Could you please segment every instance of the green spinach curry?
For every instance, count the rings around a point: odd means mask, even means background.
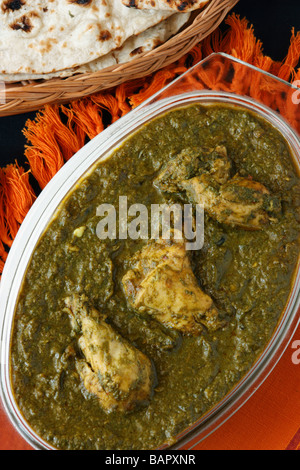
[[[11,376],[15,397],[22,414],[36,432],[51,445],[60,449],[154,449],[171,440],[220,401],[252,366],[271,338],[288,299],[299,254],[299,179],[287,143],[278,131],[259,117],[242,109],[220,105],[202,106],[196,104],[174,110],[153,120],[127,139],[108,160],[97,165],[66,198],[36,247],[26,274],[16,310],[11,348]],[[182,241],[99,239],[96,235],[98,206],[106,202],[118,208],[120,195],[127,196],[129,204],[205,203],[205,240],[202,250],[187,252]]]

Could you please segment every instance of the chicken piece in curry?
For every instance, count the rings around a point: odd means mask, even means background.
[[[224,146],[218,146],[215,150],[209,153],[201,152],[206,158],[203,163],[196,151],[186,150],[169,162],[153,183],[161,191],[169,193],[177,192],[186,194],[189,201],[194,204],[202,204],[209,215],[221,223],[246,229],[257,230],[268,224],[270,220],[274,220],[281,210],[280,200],[277,196],[273,196],[265,186],[249,177],[243,177],[237,174],[231,177],[232,165]]]
[[[200,334],[203,330],[203,325],[212,330],[219,328],[222,324],[219,319],[217,310],[211,298],[202,291],[193,272],[188,253],[185,248],[185,240],[166,240],[160,239],[149,243],[131,259],[132,268],[125,275],[122,280],[125,293],[130,305],[141,312],[145,311],[166,326],[180,331],[185,334],[195,336]]]
[[[88,392],[97,396],[103,409],[108,413],[116,410],[120,412],[128,412],[148,402],[151,397],[155,381],[155,375],[151,361],[140,351],[120,335],[114,329],[106,320],[106,316],[89,306],[86,297],[75,295],[64,300],[72,320],[73,327],[81,329],[81,335],[78,342],[85,359],[78,359],[76,363],[77,370],[83,381],[84,385]]]
[[[201,172],[207,172],[212,175],[215,180],[221,184],[225,182],[229,179],[232,167],[232,164],[227,155],[227,149],[221,145],[214,149],[192,148],[185,149],[177,156],[169,161],[163,170],[154,181],[154,185],[161,191],[171,193],[182,191],[181,182],[184,180],[190,179]]]
[[[235,176],[224,185],[220,185],[206,174],[181,182],[181,184],[187,194],[190,201],[199,204],[203,204],[205,209],[209,215],[217,220],[218,222],[246,229],[257,230],[268,224],[271,219],[275,217],[280,210],[280,203],[277,197],[272,197],[266,187],[250,178]]]

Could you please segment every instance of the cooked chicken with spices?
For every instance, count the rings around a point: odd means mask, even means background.
[[[197,174],[197,170],[199,169],[199,163],[198,154],[195,150],[191,149],[185,149],[176,157],[172,159],[167,163],[162,171],[154,181],[153,183],[158,189],[162,191],[171,193],[176,192],[180,189],[180,182],[183,180],[188,179]]]
[[[211,298],[202,291],[193,272],[188,254],[185,248],[185,240],[165,240],[161,239],[149,243],[132,258],[132,269],[127,272],[122,280],[125,293],[131,306],[140,311],[145,311],[153,316],[157,320],[169,327],[180,331],[185,334],[192,335],[199,335],[203,330],[203,325],[212,330],[219,328],[223,324],[219,321],[218,312]]]
[[[258,230],[268,223],[280,210],[280,202],[277,197],[272,197],[265,186],[249,178],[245,178],[236,176],[223,185],[220,185],[207,174],[204,174],[181,183],[192,203],[203,204],[204,208],[211,217],[215,218],[218,222],[240,227],[245,229]]]
[[[106,317],[93,308],[89,307],[87,300],[84,296],[75,295],[64,300],[72,320],[73,326],[78,325],[82,334],[79,339],[79,345],[85,358],[77,361],[77,369],[88,392],[97,396],[103,409],[108,412],[116,410],[120,412],[126,412],[146,403],[150,399],[154,385],[154,371],[150,360],[141,352],[115,331],[113,327],[106,322]]]
[[[279,199],[271,194],[265,186],[255,181],[250,177],[243,177],[236,175],[231,179],[232,165],[225,147],[221,145],[212,150],[196,149],[185,149],[174,159],[170,160],[154,182],[155,187],[164,192],[186,194],[190,202],[196,204],[202,204],[209,215],[217,220],[218,222],[247,229],[258,230],[274,218],[281,211],[281,205]]]
[[[204,172],[208,173],[220,184],[225,183],[230,177],[232,165],[230,160],[227,155],[227,149],[223,146],[218,146],[214,149],[190,148],[184,150],[176,157],[172,159],[167,163],[162,171],[154,181],[154,185],[160,190],[164,192],[172,193],[182,191],[181,182]]]
[[[227,154],[227,149],[223,146],[218,146],[211,154],[207,156],[206,168],[208,164],[208,171],[210,175],[214,178],[214,180],[221,184],[223,184],[229,180],[231,174],[232,168],[232,164]]]

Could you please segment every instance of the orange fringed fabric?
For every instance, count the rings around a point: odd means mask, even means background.
[[[48,106],[41,113],[37,114],[35,121],[27,120],[26,127],[23,132],[29,144],[25,149],[25,155],[29,163],[33,175],[43,190],[52,177],[57,173],[64,163],[62,152],[59,146],[57,133],[56,132],[57,117],[55,112],[52,107]],[[56,118],[53,120],[53,115]]]
[[[3,245],[9,247],[11,246],[20,226],[28,212],[34,201],[36,196],[29,182],[29,172],[27,172],[16,164],[8,165],[5,169],[1,169],[0,180],[0,235],[1,239],[0,248],[0,254],[1,262],[5,261],[7,256]]]
[[[77,101],[72,104],[72,108],[74,112],[74,120],[76,124],[90,140],[95,137],[104,130],[104,126],[102,118],[102,112],[97,105],[90,100],[86,99]]]
[[[286,58],[281,62],[277,62],[264,55],[262,42],[255,38],[253,26],[233,13],[226,18],[225,23],[228,27],[223,34],[220,27],[178,61],[149,76],[127,82],[107,92],[99,93],[64,106],[47,106],[37,114],[35,120],[28,120],[23,132],[27,140],[25,155],[32,175],[42,190],[58,171],[88,140],[93,138],[103,130],[105,126],[114,122],[154,94],[203,58],[214,52],[224,52],[273,74],[287,81],[300,80],[300,69],[295,70],[300,58],[300,32],[296,33],[292,30],[290,46]],[[1,274],[7,255],[7,250],[11,245],[20,225],[36,197],[30,184],[28,173],[16,164],[0,170],[0,272]],[[239,93],[247,92],[254,98],[267,96],[271,106],[274,98],[268,94],[268,83],[258,85],[250,76],[235,73],[230,83],[221,79],[224,70],[217,63],[214,69],[210,68],[202,76],[203,87]],[[290,99],[279,99],[275,106],[285,115],[289,115],[290,122],[296,121],[293,116],[294,109],[289,109]]]
[[[183,66],[174,66],[176,67],[160,70],[155,74],[150,82],[145,84],[143,88],[136,94],[129,95],[129,102],[132,108],[134,108],[143,102],[150,97],[155,93],[160,90],[167,84],[171,82],[175,77],[187,71],[187,68]]]
[[[92,102],[94,103],[101,108],[111,113],[111,122],[113,123],[118,120],[121,116],[121,110],[119,106],[118,100],[112,95],[108,93],[98,93],[97,95],[93,95],[91,98]]]
[[[300,31],[296,35],[293,27],[291,41],[288,53],[286,58],[283,63],[280,67],[277,74],[278,77],[284,80],[289,81],[289,80],[294,81],[296,78],[296,73],[295,68],[299,62],[300,40]]]

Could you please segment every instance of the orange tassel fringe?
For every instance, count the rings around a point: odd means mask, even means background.
[[[7,256],[4,246],[11,247],[11,246],[20,226],[36,198],[36,196],[29,182],[29,172],[27,172],[16,163],[7,166],[5,169],[1,169],[0,178],[0,270]]]
[[[105,127],[103,118],[105,113],[105,122],[113,123],[161,89],[201,60],[214,52],[224,52],[273,74],[284,80],[292,82],[300,79],[300,68],[296,70],[300,57],[300,32],[296,33],[292,30],[290,46],[286,57],[283,62],[276,62],[263,54],[263,44],[255,37],[253,28],[247,21],[232,13],[224,22],[229,26],[223,35],[220,27],[178,61],[147,77],[125,83],[108,92],[101,93],[73,102],[67,106],[48,105],[36,115],[35,120],[28,120],[23,131],[28,143],[25,148],[25,155],[30,169],[28,173],[16,163],[0,170],[0,274],[2,272],[7,255],[20,226],[36,197],[29,180],[30,172],[42,190],[64,164],[88,141],[100,133]],[[295,111],[291,98],[285,97],[276,101],[268,87],[268,81],[258,83],[251,75],[243,75],[243,69],[237,64],[231,81],[224,80],[226,70],[219,63],[212,69],[204,70],[201,78],[202,84],[197,83],[197,88],[215,89],[248,94],[254,98],[267,98],[271,106],[289,117],[289,121],[296,126],[299,122],[294,115]]]

